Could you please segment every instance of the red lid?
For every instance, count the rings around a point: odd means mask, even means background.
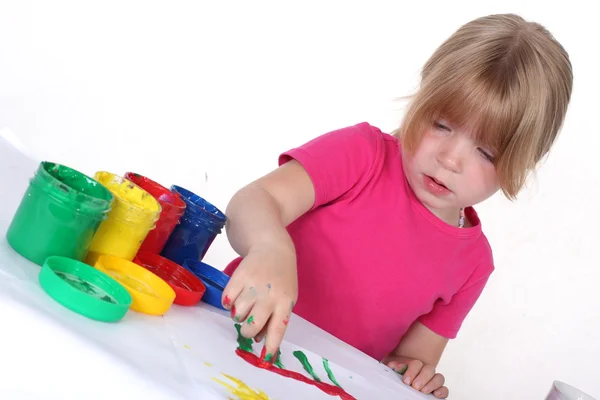
[[[174,303],[183,306],[191,306],[199,303],[206,290],[205,286],[195,275],[185,268],[168,259],[156,254],[145,252],[139,252],[135,257],[133,262],[145,268],[162,279],[175,291],[176,295]]]

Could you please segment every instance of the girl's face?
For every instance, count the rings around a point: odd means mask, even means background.
[[[409,183],[418,199],[438,217],[450,224],[455,225],[458,219],[458,211],[462,207],[472,206],[492,196],[499,188],[499,182],[493,160],[495,155],[491,150],[474,143],[469,130],[452,126],[450,122],[439,119],[426,131],[418,148],[412,156],[404,154],[404,169]]]

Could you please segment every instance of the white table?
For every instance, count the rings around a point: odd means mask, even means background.
[[[235,328],[227,313],[202,303],[194,307],[175,306],[163,317],[149,316],[131,311],[118,323],[110,324],[90,320],[66,309],[47,296],[38,283],[39,267],[16,254],[6,242],[6,231],[38,162],[28,158],[0,137],[0,399],[103,399],[112,398],[137,399],[226,399],[228,391],[211,377],[224,380],[222,372],[238,377],[250,386],[262,389],[273,399],[339,399],[325,394],[314,387],[253,367],[235,355]],[[358,399],[427,399],[433,397],[422,395],[402,383],[399,376],[374,360],[300,318],[293,315],[285,340],[328,359],[351,375],[360,389],[344,388]]]

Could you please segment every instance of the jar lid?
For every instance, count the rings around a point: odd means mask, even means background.
[[[176,293],[174,303],[183,306],[191,306],[199,303],[206,291],[205,285],[191,272],[185,268],[174,262],[157,254],[146,252],[138,252],[133,262],[147,269],[167,282]]]
[[[222,304],[222,298],[223,292],[229,281],[230,277],[223,272],[203,262],[192,259],[185,259],[183,266],[188,269],[202,281],[206,287],[206,292],[202,298],[202,301],[221,309],[226,310]]]
[[[41,286],[46,293],[60,304],[73,311],[92,319],[107,322],[114,322],[122,319],[127,312],[132,303],[132,297],[119,282],[102,272],[80,261],[62,256],[50,256],[45,260],[39,275],[39,281]]]
[[[131,309],[143,313],[151,315],[163,315],[169,310],[173,303],[176,295],[174,291],[163,279],[139,265],[133,262],[111,255],[100,255],[95,263],[95,268],[111,276],[123,285],[131,295],[132,301]]]

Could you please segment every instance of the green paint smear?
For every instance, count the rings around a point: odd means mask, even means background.
[[[326,372],[330,381],[336,385],[336,386],[341,388],[329,366],[329,362],[327,359],[323,358],[323,365]]]
[[[285,368],[281,361],[281,352],[278,348],[277,356],[275,362],[272,364],[281,369],[285,369]]]
[[[309,373],[315,381],[320,382],[321,382],[320,378],[316,375],[312,367],[305,354],[301,351],[294,351],[293,354],[300,362],[307,373]]]
[[[252,345],[252,339],[246,338],[241,334],[241,325],[239,324],[235,324],[235,326],[238,336],[237,335],[238,348],[249,352],[253,352]]]
[[[252,324],[254,321],[254,317],[252,316],[250,316],[247,321],[248,324]]]

